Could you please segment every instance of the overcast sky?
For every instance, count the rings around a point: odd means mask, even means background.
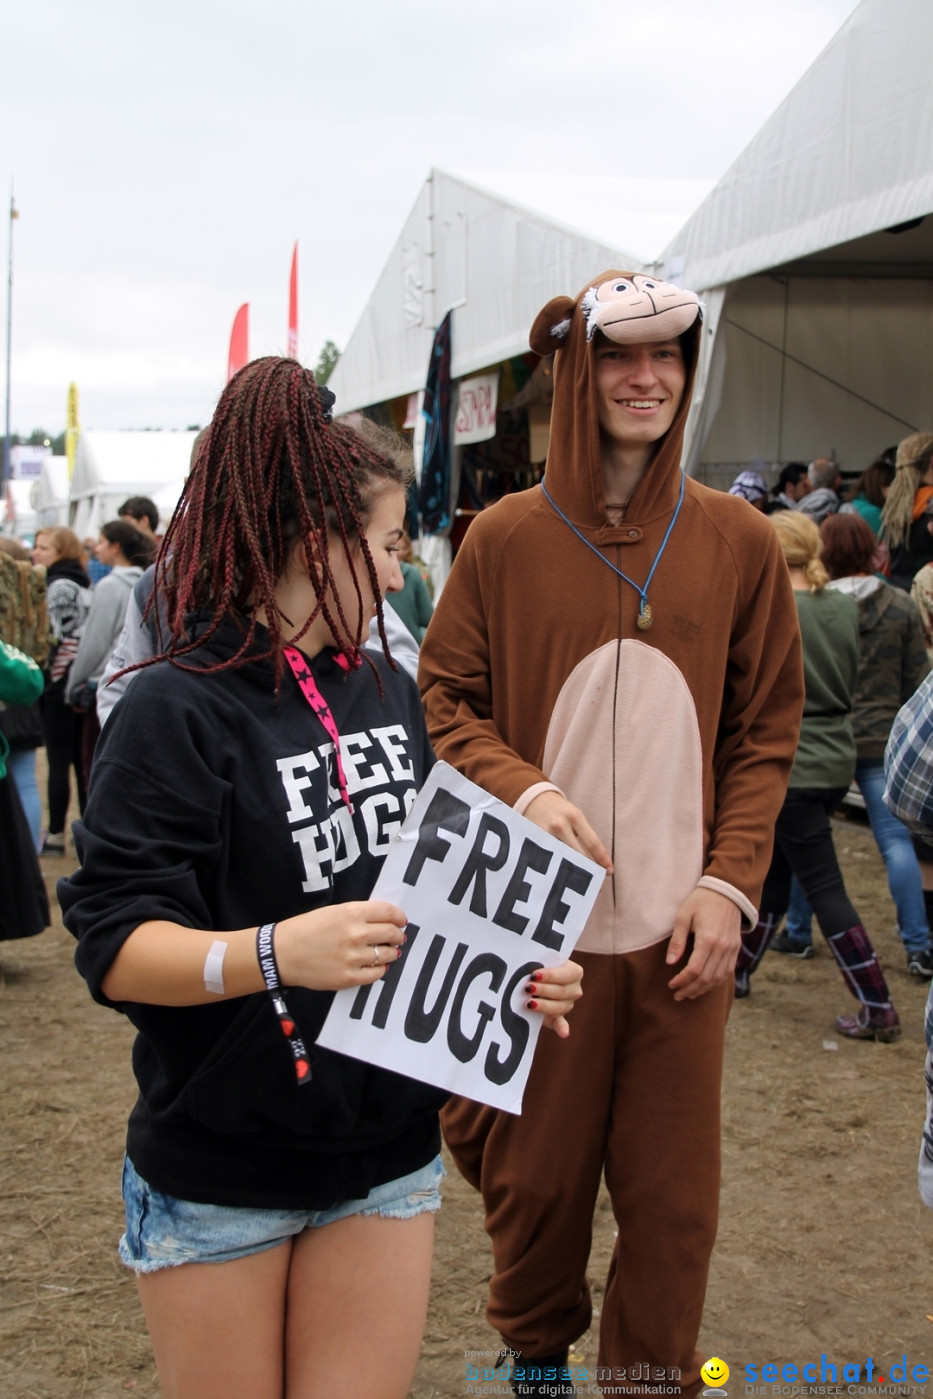
[[[32,0],[4,6],[0,44],[5,59],[0,104],[0,193],[6,210],[12,184],[20,216],[14,225],[12,430],[62,430],[69,381],[79,387],[82,427],[180,427],[207,422],[224,379],[230,326],[239,304],[250,302],[252,356],[285,350],[290,250],[300,242],[300,358],[313,365],[326,337],[344,346],[431,167],[493,178],[501,192],[514,171],[517,202],[527,203],[538,174],[548,214],[607,239],[606,214],[559,206],[559,176],[631,178],[630,207],[618,210],[617,246],[656,256],[856,8],[855,0],[668,0],[652,7],[641,0],[343,0],[282,0],[266,7],[240,0]]]

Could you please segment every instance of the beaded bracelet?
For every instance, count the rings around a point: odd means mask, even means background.
[[[289,1014],[280,983],[279,975],[274,949],[274,939],[275,923],[259,926],[257,934],[257,956],[261,970],[282,1030],[289,1044],[293,1058],[297,1080],[300,1086],[311,1081],[311,1067],[308,1054],[294,1022]]]

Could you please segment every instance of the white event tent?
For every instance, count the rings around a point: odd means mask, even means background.
[[[37,528],[68,525],[69,511],[69,482],[67,457],[49,454],[43,459],[38,479],[32,486],[31,501],[38,518]]]
[[[196,431],[139,431],[101,432],[83,430],[78,443],[70,492],[71,508],[71,527],[81,539],[96,534],[102,524],[115,517],[120,504],[130,496],[143,495],[157,500],[162,517],[160,527],[164,527],[176,503],[188,471],[192,446],[197,435]]]
[[[835,454],[844,469],[859,472],[884,448],[913,430],[933,428],[933,163],[932,5],[909,0],[864,0],[661,256],[658,272],[702,293],[707,310],[704,364],[692,425],[687,468],[722,477],[754,461],[775,462]]]
[[[858,473],[883,449],[914,430],[933,429],[933,89],[929,72],[933,41],[933,4],[907,0],[863,0],[790,94],[657,259],[650,264],[443,171],[432,171],[330,381],[340,413],[387,404],[423,389],[434,328],[453,306],[453,381],[525,352],[531,320],[551,295],[575,291],[600,269],[613,266],[648,269],[701,293],[706,313],[700,368],[687,436],[686,467],[722,486],[740,469],[833,454],[846,472]],[[405,421],[422,425],[409,404]],[[568,191],[568,215],[579,211]]]
[[[577,289],[596,268],[641,267],[643,261],[463,179],[436,169],[427,178],[366,307],[329,380],[339,415],[379,405],[395,426],[414,426],[415,459],[419,462],[424,420],[419,410],[436,327],[452,309],[451,377],[455,382],[483,370],[494,371],[508,359],[528,354],[528,333],[533,318],[552,296]],[[421,555],[431,566],[436,587],[441,587],[450,567],[450,540],[437,536],[421,541]],[[457,501],[461,447],[452,450],[451,506]]]
[[[329,380],[340,414],[401,398],[424,388],[435,328],[449,309],[454,308],[451,373],[455,380],[528,351],[528,330],[537,312],[553,295],[574,291],[597,269],[618,266],[642,267],[642,260],[460,178],[436,169],[427,178],[366,307]]]
[[[0,499],[0,532],[21,539],[33,540],[37,526],[37,514],[30,500],[36,484],[34,480],[29,478],[15,478],[7,481],[5,499]]]

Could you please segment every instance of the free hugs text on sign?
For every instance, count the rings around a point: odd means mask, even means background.
[[[603,880],[605,871],[462,777],[446,763],[436,764],[388,854],[371,897],[395,903],[408,917],[404,954],[374,984],[337,993],[317,1042],[323,1046],[511,1112],[519,1112],[542,1017],[525,1009],[527,979],[534,970],[566,961],[578,940]]]

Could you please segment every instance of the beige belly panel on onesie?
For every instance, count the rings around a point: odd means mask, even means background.
[[[605,882],[577,949],[607,954],[631,951],[657,943],[670,934],[678,907],[697,884],[703,869],[702,764],[700,735],[692,696],[679,669],[664,654],[640,641],[629,639],[608,643],[579,662],[565,683],[552,712],[542,764],[544,772],[584,813],[612,855],[615,875]]]

